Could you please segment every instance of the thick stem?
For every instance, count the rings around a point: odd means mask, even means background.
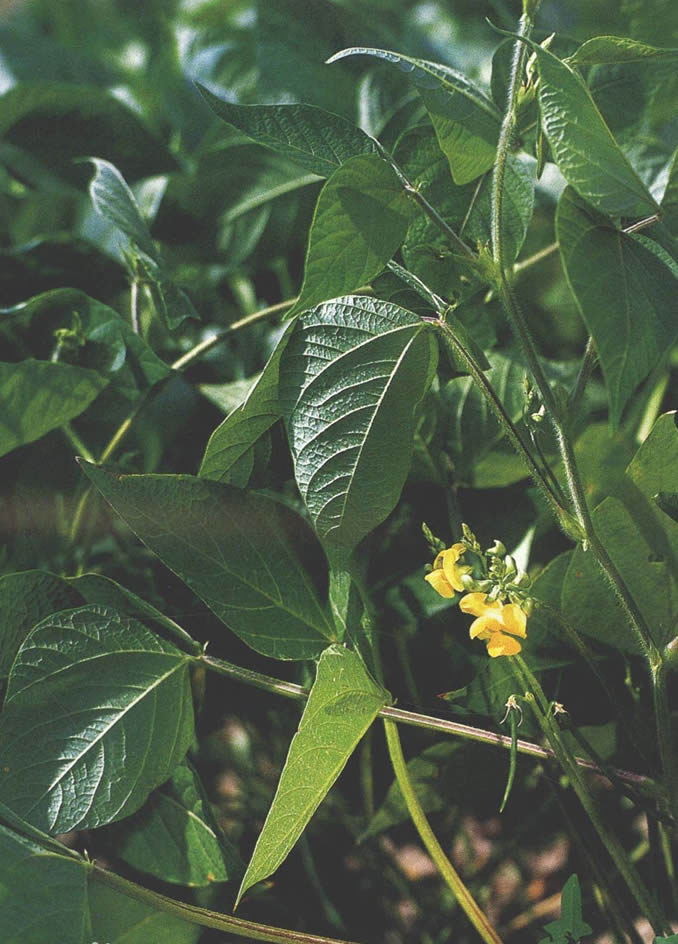
[[[486,944],[502,944],[501,939],[464,884],[442,849],[426,818],[408,774],[397,727],[391,720],[385,720],[384,725],[389,753],[398,785],[409,813],[423,843],[444,879],[454,894],[461,907]]]

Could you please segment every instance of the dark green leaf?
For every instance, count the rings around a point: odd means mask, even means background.
[[[95,872],[89,888],[89,903],[93,942],[87,941],[86,944],[91,944],[95,941],[101,944],[150,944],[160,940],[164,944],[196,944],[201,933],[200,925],[183,921],[164,910],[155,910],[150,906],[125,895],[97,881]]]
[[[551,53],[534,43],[529,44],[536,54],[540,72],[539,99],[543,127],[549,142],[554,159],[566,180],[586,200],[602,212],[615,216],[647,216],[657,212],[657,205],[619,147],[599,111],[587,87],[577,72]]]
[[[116,853],[134,868],[167,882],[200,887],[216,882],[225,882],[242,873],[242,864],[234,847],[224,838],[215,822],[197,773],[187,762],[176,768],[170,780],[151,795],[144,806],[133,816],[117,827],[114,840]]]
[[[316,679],[312,688],[297,731],[292,741],[276,793],[238,894],[238,900],[253,885],[274,873],[290,852],[317,808],[341,772],[359,741],[373,721],[381,707],[389,701],[389,696],[368,674],[359,656],[345,648],[333,646],[324,651],[319,661]]]
[[[297,483],[321,540],[348,552],[394,508],[406,478],[412,454],[415,408],[431,381],[436,364],[436,346],[431,332],[415,315],[395,305],[362,296],[348,296],[319,306],[301,316],[281,361],[280,377]]]
[[[293,325],[290,324],[280,339],[262,373],[251,387],[244,401],[219,425],[210,438],[201,463],[199,476],[242,487],[247,485],[253,466],[252,450],[257,440],[281,418],[281,410],[278,400],[278,381],[280,361],[288,341]]]
[[[244,642],[263,654],[282,659],[306,659],[319,655],[334,635],[331,618],[321,602],[299,555],[312,539],[302,519],[273,499],[207,480],[183,475],[122,475],[81,462],[84,472],[140,539],[198,595]],[[309,551],[318,563],[319,547]]]
[[[678,49],[672,48],[659,48],[642,43],[627,37],[607,36],[598,36],[584,42],[567,61],[570,65],[583,66],[605,63],[616,63],[643,62],[647,60],[663,60],[672,61],[678,59]]]
[[[0,678],[7,678],[12,664],[19,648],[30,630],[45,617],[62,610],[79,606],[83,601],[79,594],[68,586],[62,579],[50,573],[37,570],[8,574],[0,579],[0,612],[2,616],[2,622],[0,626]]]
[[[671,518],[673,521],[678,522],[678,493],[659,492],[656,496],[655,500],[660,509]]]
[[[0,825],[0,938],[4,944],[44,944],[49,941],[61,944],[91,944],[88,909],[87,882],[89,869],[87,863],[54,853]]]
[[[219,117],[257,142],[273,149],[313,173],[327,178],[348,159],[362,153],[370,153],[376,150],[375,142],[367,135],[344,118],[309,104],[251,105],[236,105],[217,96],[198,83],[198,88],[209,106]]]
[[[297,312],[365,285],[384,268],[404,240],[413,208],[394,170],[384,159],[374,154],[366,154],[349,159],[328,180],[319,196],[310,232],[303,283],[299,299],[292,312]]]
[[[188,675],[189,657],[135,621],[102,607],[90,606],[50,616],[35,627],[25,640],[13,665],[2,715],[3,738],[0,747],[0,799],[29,822],[50,833],[95,827],[124,817],[139,808],[153,789],[165,781],[183,758],[194,734],[192,701]]]
[[[45,345],[40,352],[46,359],[54,345],[54,335],[64,331],[76,334],[84,343],[68,349],[68,353],[63,355],[78,367],[92,368],[109,379],[116,392],[127,399],[137,399],[139,392],[167,377],[170,369],[118,313],[106,305],[78,290],[63,288],[45,292],[0,313],[5,316],[4,325],[8,331],[18,332],[22,339],[33,347],[38,339]]]
[[[460,745],[449,740],[431,746],[415,757],[409,760],[407,764],[408,776],[413,785],[422,808],[427,813],[437,812],[448,807],[449,800],[443,789],[444,785],[441,779],[441,768],[448,764]],[[396,824],[404,822],[410,817],[397,781],[394,780],[388,790],[385,798],[361,837],[361,841],[377,834]]]
[[[333,62],[348,56],[365,55],[379,58],[399,67],[417,88],[431,119],[441,148],[448,160],[454,182],[460,186],[470,182],[491,168],[494,162],[497,142],[501,121],[500,113],[491,100],[463,74],[445,65],[414,58],[387,50],[364,47],[354,47],[340,51],[328,61]]]
[[[115,164],[128,180],[175,170],[176,162],[167,149],[154,138],[137,115],[108,92],[95,88],[55,82],[26,82],[17,84],[0,98],[0,136],[5,142],[29,152],[66,180],[77,183],[83,182],[87,175],[84,167],[73,163],[74,159],[89,156],[95,148],[97,155]]]
[[[678,147],[671,160],[668,171],[668,178],[661,204],[662,220],[674,238],[678,238]]]
[[[29,359],[16,364],[0,363],[0,457],[16,448],[36,440],[52,430],[58,428],[83,412],[107,384],[107,379],[95,371],[62,363],[52,363]]]
[[[597,532],[606,547],[647,623],[655,643],[661,647],[671,638],[678,610],[678,597],[669,576],[669,569],[666,562],[657,560],[653,550],[622,503],[617,498],[607,498],[593,511],[593,520]],[[573,554],[562,589],[562,610],[569,622],[579,631],[624,652],[641,652],[640,647],[614,594],[592,554],[577,547]]]
[[[442,388],[441,395],[447,410],[443,430],[448,450],[454,459],[457,477],[460,482],[477,485],[478,465],[487,457],[488,469],[482,474],[483,487],[499,486],[505,484],[503,463],[494,464],[495,455],[492,451],[503,440],[504,432],[488,406],[487,401],[470,377],[452,379]],[[516,359],[499,353],[491,353],[489,357],[491,369],[485,374],[501,400],[509,416],[514,422],[519,420],[523,413],[525,402],[524,385],[525,369]],[[518,472],[520,479],[528,474],[522,465]],[[511,469],[516,469],[512,462]]]
[[[90,158],[96,172],[90,184],[89,190],[92,201],[97,212],[120,231],[142,252],[157,263],[160,261],[149,230],[141,214],[133,193],[116,167],[109,162],[98,158]]]
[[[639,383],[646,377],[678,335],[678,324],[674,316],[676,278],[665,262],[636,239],[614,228],[609,220],[580,201],[571,189],[566,189],[559,203],[556,223],[561,255],[567,278],[589,332],[593,336],[608,390],[611,423],[616,427],[626,402]]]

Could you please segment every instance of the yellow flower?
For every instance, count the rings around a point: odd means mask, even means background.
[[[488,653],[491,657],[515,655],[521,651],[521,644],[516,637],[526,638],[526,612],[516,604],[503,604],[497,601],[492,601],[483,593],[474,592],[465,595],[459,603],[461,610],[477,617],[470,626],[470,637],[485,640]]]
[[[462,543],[456,543],[449,548],[440,552],[435,559],[432,572],[427,574],[425,578],[440,595],[449,599],[457,592],[461,592],[464,588],[461,582],[461,576],[472,571],[470,566],[460,566],[456,563],[466,550],[466,546]]]

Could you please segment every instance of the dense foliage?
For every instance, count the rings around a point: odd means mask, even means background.
[[[672,683],[678,660],[678,426],[674,412],[678,357],[678,12],[672,0],[152,0],[20,0],[0,6],[0,680],[0,940],[25,944],[189,944],[236,940],[437,944],[678,941],[678,896],[672,855],[678,812],[678,751]]]

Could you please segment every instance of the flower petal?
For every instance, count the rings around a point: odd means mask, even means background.
[[[493,630],[492,625],[493,621],[483,616],[481,616],[473,621],[469,630],[470,639],[480,638],[481,639],[489,639],[496,630]]]
[[[496,632],[491,634],[489,639],[487,639],[487,651],[491,658],[495,658],[501,656],[511,656],[520,652],[522,647],[520,642],[512,636],[506,635],[500,632]]]
[[[466,549],[464,544],[456,543],[442,553],[439,557],[442,557],[442,567],[446,577],[452,587],[459,592],[463,591],[464,587],[461,581],[461,575],[470,571],[470,567],[466,566],[459,567],[457,564],[458,559],[462,556]]]
[[[455,592],[448,581],[441,569],[437,569],[426,575],[425,576],[425,580],[429,582],[432,587],[442,596],[446,598],[450,598],[454,596]]]
[[[498,604],[486,603],[487,597],[486,593],[476,592],[472,592],[467,594],[460,600],[459,605],[462,611],[478,617],[483,616],[487,614],[488,609],[497,609],[500,605]]]
[[[525,613],[519,605],[515,604],[505,604],[502,610],[502,620],[505,632],[518,636],[522,638],[526,638],[526,622],[527,618]]]

